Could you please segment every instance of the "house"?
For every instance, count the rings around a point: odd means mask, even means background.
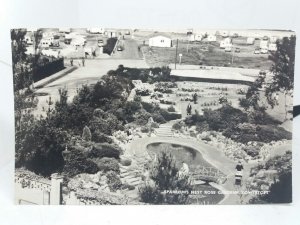
[[[201,41],[203,39],[203,35],[201,34],[191,34],[193,35],[189,35],[189,41]]]
[[[227,38],[223,39],[220,43],[220,48],[225,48],[232,47],[232,42],[231,38]]]
[[[72,40],[71,45],[75,47],[80,47],[85,45],[86,40],[82,37],[78,36],[80,37],[77,37],[73,39]]]
[[[268,40],[261,40],[260,43],[260,48],[263,49],[268,49],[268,42],[269,44]]]
[[[30,45],[33,44],[33,36],[31,32],[29,33],[27,32],[24,38],[24,39],[26,43],[26,44]]]
[[[211,42],[215,42],[217,39],[216,35],[214,35],[210,34],[209,36],[208,34],[207,41]]]
[[[277,51],[277,44],[275,43],[269,43],[268,50],[271,51]]]
[[[255,38],[253,37],[248,37],[246,41],[248,43],[246,44],[253,45],[255,41]]]
[[[104,28],[89,28],[88,31],[89,33],[96,34],[102,34],[106,31],[105,30]]]
[[[275,42],[279,39],[277,37],[273,36],[271,37],[270,38],[270,42],[273,43],[277,43]]]
[[[168,36],[159,35],[157,36],[156,36],[149,38],[149,46],[152,47],[172,47],[172,42],[171,38],[167,37]]]
[[[42,38],[40,42],[40,46],[43,48],[47,48],[51,46],[53,42],[53,39],[51,38]]]

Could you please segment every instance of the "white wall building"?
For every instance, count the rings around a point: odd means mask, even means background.
[[[54,39],[52,38],[42,38],[42,40],[40,42],[40,46],[44,48],[47,48],[51,46],[53,42]]]
[[[152,46],[155,47],[172,47],[172,42],[171,38],[165,36],[159,35],[157,36],[155,36],[151,38],[149,38],[149,46],[152,47]]]
[[[201,34],[191,34],[193,35],[189,35],[189,41],[201,41],[203,39],[203,35]]]
[[[268,41],[266,40],[261,40],[260,43],[260,48],[263,49],[268,49]]]
[[[223,39],[220,43],[220,48],[223,48],[232,47],[232,42],[231,38],[227,38]]]
[[[210,34],[209,36],[208,34],[207,41],[211,42],[215,42],[217,39],[216,35],[214,35]]]
[[[269,43],[268,50],[271,51],[276,51],[277,49],[277,47],[276,43]]]
[[[96,34],[102,34],[106,31],[105,30],[104,28],[90,28],[89,27],[88,32]]]
[[[253,45],[255,41],[255,38],[253,37],[248,37],[246,42],[248,43],[246,44]]]

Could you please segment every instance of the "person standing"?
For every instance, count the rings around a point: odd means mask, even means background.
[[[236,166],[235,182],[235,185],[241,185],[241,182],[243,173],[243,169],[244,169],[242,164],[240,160]]]
[[[187,115],[191,115],[192,109],[192,107],[190,103],[189,103],[186,110],[187,111]]]
[[[71,57],[70,62],[71,66],[73,66],[73,59]]]
[[[83,68],[85,65],[85,60],[86,59],[82,58],[82,64]]]

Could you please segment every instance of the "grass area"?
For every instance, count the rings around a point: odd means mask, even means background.
[[[177,53],[182,55],[181,63],[184,64],[202,65],[215,66],[226,66],[246,68],[252,68],[259,69],[268,70],[273,63],[268,59],[268,54],[259,54],[255,55],[253,52],[257,44],[251,45],[247,45],[237,42],[234,46],[240,48],[240,53],[225,52],[225,50],[219,48],[219,43],[217,42],[212,43],[206,42],[197,42],[179,41]],[[168,65],[175,62],[176,47],[168,48],[164,48],[143,46],[142,49],[144,53],[147,63],[151,66],[163,66]],[[177,61],[179,64],[179,57],[177,57]]]

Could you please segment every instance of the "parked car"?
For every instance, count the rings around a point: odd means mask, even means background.
[[[120,46],[118,46],[117,49],[117,51],[123,51],[123,48]]]
[[[260,54],[260,48],[256,48],[254,51],[254,54]]]
[[[71,43],[71,39],[67,39],[67,37],[64,41],[65,44],[70,44]]]
[[[125,33],[125,35],[130,35],[130,31],[128,29]]]
[[[240,53],[240,48],[236,48],[235,51],[235,53]]]
[[[266,54],[268,53],[268,49],[263,48],[259,51],[261,52],[259,53]]]
[[[270,39],[266,36],[265,36],[261,39],[266,40]]]

